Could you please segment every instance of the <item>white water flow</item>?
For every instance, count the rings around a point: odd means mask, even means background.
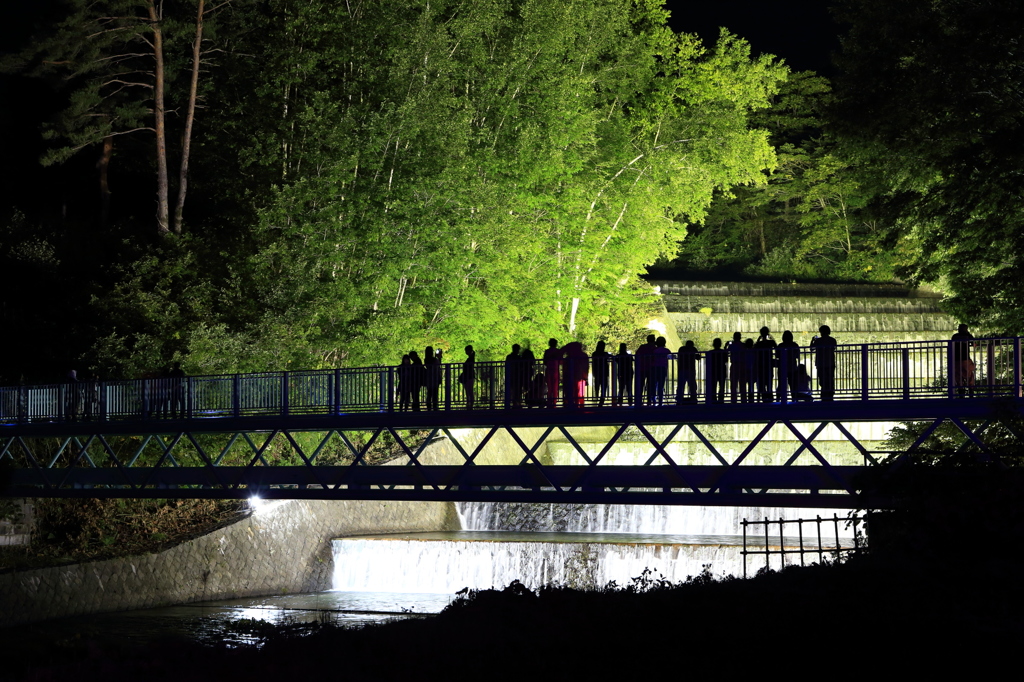
[[[835,518],[836,510],[764,508],[711,508],[641,505],[579,505],[460,503],[457,507],[463,531],[403,534],[335,539],[333,590],[453,594],[463,589],[503,588],[516,579],[531,589],[550,584],[586,589],[602,588],[613,581],[622,587],[649,569],[653,578],[679,582],[700,574],[707,565],[714,576],[744,575],[741,519]],[[766,541],[763,528],[748,533],[747,549],[818,549],[817,527],[804,526],[802,539],[795,523],[780,539],[778,526],[773,526]],[[821,524],[821,547],[834,548],[838,542],[848,547],[852,532],[839,513],[840,521]],[[747,556],[747,574],[753,574],[767,563],[763,555]],[[808,564],[822,558],[818,551],[808,551],[803,560]],[[771,568],[780,568],[784,558],[777,553],[770,558]],[[800,554],[785,555],[785,564],[801,564]]]
[[[838,515],[838,537],[852,537],[854,531],[843,521],[848,511],[831,509],[799,509],[772,507],[707,507],[664,505],[567,505],[546,504],[518,505],[498,503],[457,503],[461,527],[468,531],[516,530],[521,531],[550,531],[574,533],[617,533],[690,535],[738,536],[742,534],[742,521],[790,519],[832,519]],[[836,523],[822,523],[822,537],[836,537]]]

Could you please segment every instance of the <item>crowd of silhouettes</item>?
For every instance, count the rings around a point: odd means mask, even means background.
[[[514,343],[503,364],[504,381],[495,383],[494,363],[485,363],[478,372],[473,346],[465,346],[466,357],[457,378],[467,410],[481,405],[478,394],[482,388],[491,407],[500,404],[510,408],[537,407],[584,407],[588,398],[599,407],[698,403],[702,395],[706,403],[746,403],[812,399],[811,379],[791,331],[784,331],[778,344],[767,327],[762,327],[756,340],[736,331],[727,344],[717,337],[707,351],[700,351],[690,339],[675,352],[669,349],[665,338],[652,335],[632,353],[623,342],[615,353],[609,352],[605,341],[598,341],[592,355],[576,340],[561,346],[556,338],[549,339],[543,355],[537,359],[530,349]],[[415,350],[403,355],[397,371],[397,409],[419,411],[425,394],[425,410],[439,410],[438,393],[442,382],[441,351],[426,347],[423,361]],[[828,325],[822,325],[807,350],[814,358],[820,399],[831,402],[835,396],[836,342]],[[675,363],[675,396],[668,396],[671,363]]]

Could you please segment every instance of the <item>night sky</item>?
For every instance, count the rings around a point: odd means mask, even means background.
[[[831,3],[800,0],[668,0],[664,5],[673,13],[670,22],[675,30],[696,33],[707,43],[713,42],[718,34],[719,27],[724,26],[750,43],[755,54],[769,53],[781,57],[794,71],[812,70],[827,76],[832,74],[831,54],[839,48],[838,36],[839,28],[831,19],[828,7]]]

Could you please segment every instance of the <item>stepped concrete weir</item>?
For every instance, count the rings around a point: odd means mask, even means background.
[[[726,340],[736,331],[755,338],[761,326],[768,326],[778,339],[786,328],[793,332],[798,344],[805,345],[822,324],[829,325],[840,344],[919,341],[948,338],[957,329],[957,322],[940,308],[941,294],[930,290],[888,285],[862,284],[780,284],[717,282],[685,282],[663,281],[654,283],[662,292],[669,318],[675,323],[677,332],[681,338],[714,335]]]

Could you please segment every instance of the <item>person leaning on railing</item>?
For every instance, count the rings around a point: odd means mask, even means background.
[[[957,388],[957,395],[962,398],[967,391],[972,397],[975,383],[975,374],[976,366],[970,355],[970,348],[974,339],[966,324],[960,324],[957,331],[951,338],[950,348],[954,386]]]
[[[782,336],[782,342],[777,346],[776,351],[778,357],[779,371],[779,394],[781,399],[788,388],[791,397],[797,392],[797,367],[799,363],[799,346],[795,341],[791,331],[785,330]]]
[[[817,373],[821,401],[833,401],[835,390],[835,354],[837,342],[831,335],[831,328],[827,325],[822,325],[819,329],[821,336],[813,338],[810,345],[815,357],[815,365]]]

